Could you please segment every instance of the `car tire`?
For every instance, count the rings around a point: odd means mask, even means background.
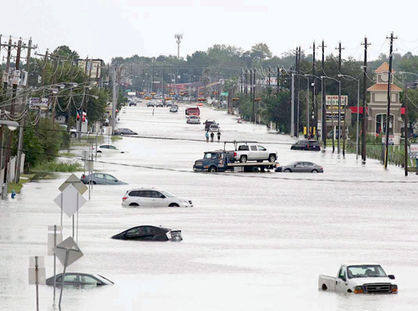
[[[293,146],[291,146],[291,150],[295,150],[295,147]]]
[[[208,170],[208,172],[214,173],[217,172],[217,168],[215,166],[211,166]]]
[[[100,150],[98,150],[97,153],[102,153],[102,151]]]
[[[310,172],[314,173],[318,173],[318,170],[315,169]]]
[[[247,157],[248,156],[244,155],[240,157],[240,162],[242,163],[246,163],[247,161]]]
[[[271,162],[275,162],[276,158],[276,155],[272,154],[270,154],[268,159],[270,163]]]
[[[129,206],[132,207],[139,207],[139,204],[137,203],[130,203]]]
[[[291,173],[292,172],[290,168],[289,170],[288,168],[283,171],[286,173]]]
[[[170,202],[169,207],[179,207],[179,204],[175,203],[171,203]]]
[[[91,181],[91,184],[96,185],[96,181]]]
[[[327,284],[322,284],[321,290],[322,289],[324,291],[326,291],[328,289],[326,285]]]

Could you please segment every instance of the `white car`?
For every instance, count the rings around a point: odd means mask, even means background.
[[[121,151],[114,146],[112,145],[100,145],[97,150],[97,153],[124,153],[124,151]]]
[[[168,192],[152,188],[134,188],[127,191],[126,192],[122,199],[122,206],[127,207],[186,207],[193,207],[192,201],[180,198]]]
[[[276,152],[272,152],[260,145],[254,144],[244,144],[238,146],[237,150],[235,150],[234,155],[235,160],[244,163],[248,161],[262,161],[266,160],[270,162],[275,162],[277,158]]]
[[[197,116],[191,115],[193,116],[188,116],[186,122],[188,124],[199,124],[201,123],[200,118],[201,117]]]
[[[319,289],[325,291],[333,291],[343,293],[366,294],[398,294],[398,285],[392,282],[395,278],[394,275],[387,275],[383,269],[379,264],[353,264],[351,265],[342,265],[340,268],[336,277],[324,275],[319,275],[318,286]]]

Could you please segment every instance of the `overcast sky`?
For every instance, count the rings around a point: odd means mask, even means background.
[[[197,50],[205,50],[214,44],[234,45],[246,50],[256,43],[262,42],[267,43],[274,55],[280,55],[300,44],[305,51],[310,48],[314,39],[318,45],[323,38],[327,46],[326,53],[334,53],[340,39],[344,48],[343,57],[352,56],[356,58],[362,58],[362,48],[360,44],[366,35],[372,44],[369,49],[371,59],[383,52],[388,54],[389,44],[385,38],[393,31],[399,38],[394,44],[396,52],[403,53],[410,51],[418,55],[418,36],[417,32],[418,0],[399,0],[395,1],[381,0],[284,0],[92,0],[1,0],[0,33],[4,36],[22,37],[26,39],[32,37],[35,44],[39,45],[39,52],[44,52],[46,48],[53,49],[59,45],[67,45],[74,49],[83,57],[101,58],[107,61],[116,56],[128,57],[137,54],[141,56],[175,55],[177,50],[174,33],[184,33],[180,53],[183,57]]]

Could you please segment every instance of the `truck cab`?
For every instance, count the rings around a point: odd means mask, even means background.
[[[196,160],[193,166],[193,171],[222,172],[231,169],[227,164],[234,161],[234,151],[216,150],[218,151],[212,151],[204,152],[204,155],[202,159]]]

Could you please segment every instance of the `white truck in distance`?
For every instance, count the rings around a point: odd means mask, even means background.
[[[235,150],[234,155],[234,159],[242,163],[246,163],[248,161],[257,161],[261,162],[265,160],[269,162],[275,162],[277,158],[276,152],[270,151],[264,147],[255,143],[250,144],[242,144],[238,146]]]
[[[395,278],[393,275],[387,275],[383,269],[379,264],[361,264],[359,265],[342,265],[340,268],[336,277],[324,275],[319,275],[318,286],[319,289],[325,291],[333,291],[343,293],[366,294],[398,294],[398,286],[392,282]]]

